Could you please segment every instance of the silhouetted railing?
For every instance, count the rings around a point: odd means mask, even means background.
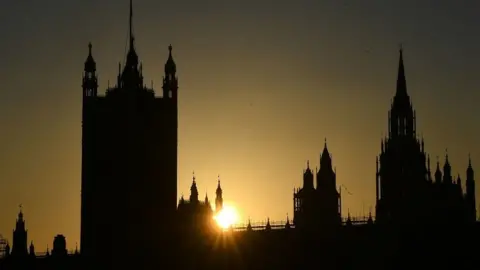
[[[47,252],[45,251],[43,252],[36,252],[35,255],[37,258],[42,258],[47,257]],[[75,250],[68,250],[67,253],[68,257],[69,256],[75,255]],[[50,255],[51,257],[51,253],[50,251]]]
[[[250,223],[251,229],[257,231],[261,230],[265,230],[267,226],[267,221],[262,221],[264,222],[252,222]],[[271,221],[270,223],[270,227],[272,230],[285,229],[287,221]],[[248,229],[248,223],[244,223],[246,224],[236,224],[230,228],[234,231],[244,231]],[[294,226],[290,220],[290,227],[294,229]]]
[[[350,220],[352,225],[364,225],[368,224],[369,216],[364,216],[362,217],[351,217]],[[251,222],[250,225],[252,231],[259,231],[267,229],[267,220],[262,222]],[[277,230],[286,229],[287,221],[270,221],[270,228],[273,230]],[[230,228],[230,230],[237,231],[246,231],[248,228],[248,222],[243,224],[236,224]],[[342,217],[342,225],[347,225],[348,217]],[[291,230],[295,228],[295,227],[292,221],[289,221]],[[373,216],[371,220],[375,220]]]
[[[363,216],[359,217],[352,217],[350,218],[352,225],[360,225],[367,224],[369,219],[369,216]],[[349,217],[342,217],[342,224],[345,225],[346,225],[348,218]],[[374,219],[376,218],[372,216],[372,221],[376,220]]]

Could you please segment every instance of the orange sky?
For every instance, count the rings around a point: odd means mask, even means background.
[[[432,167],[437,155],[443,157],[447,146],[454,172],[464,177],[470,151],[474,168],[480,168],[480,128],[474,115],[478,115],[478,67],[480,41],[473,34],[476,7],[439,7],[433,12],[430,5],[407,2],[400,6],[404,15],[399,15],[400,4],[363,6],[348,2],[349,7],[332,4],[292,3],[268,8],[260,3],[253,12],[245,6],[220,5],[198,13],[194,7],[171,4],[163,7],[158,2],[140,1],[136,5],[135,27],[137,50],[143,63],[145,79],[154,81],[155,88],[159,89],[168,45],[172,43],[179,76],[179,194],[188,194],[194,169],[201,198],[207,191],[213,199],[218,173],[221,177],[225,200],[238,208],[243,220],[285,219],[287,212],[292,216],[292,189],[302,183],[302,172],[308,159],[313,166],[318,163],[325,136],[337,170],[337,183],[347,187],[352,194],[343,198],[344,214],[349,208],[352,215],[360,215],[374,205],[375,158],[380,149],[380,137],[386,132],[389,103],[395,92],[399,40],[404,42],[407,86],[417,112],[417,128],[424,134],[426,150],[431,153]],[[100,88],[105,90],[108,80],[115,82],[118,63],[123,58],[127,28],[128,4],[109,0],[100,4],[86,3],[60,4],[46,12],[38,3],[28,7],[13,3],[10,12],[0,11],[0,25],[18,25],[6,32],[4,41],[0,46],[3,61],[0,76],[2,82],[0,154],[0,233],[10,239],[19,204],[23,203],[30,238],[35,241],[38,250],[44,250],[58,232],[66,235],[68,247],[73,249],[79,240],[80,207],[81,75],[89,41],[93,42],[93,51],[99,72]],[[160,16],[151,10],[163,10]]]

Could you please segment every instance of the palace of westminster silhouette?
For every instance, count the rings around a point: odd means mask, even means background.
[[[154,90],[144,84],[141,64],[135,49],[132,28],[132,1],[130,1],[130,16],[129,49],[123,69],[120,63],[116,86],[108,89],[104,95],[99,94],[95,63],[90,43],[83,76],[81,212],[81,246],[72,253],[67,252],[65,236],[61,235],[55,237],[52,250],[44,254],[36,253],[33,242],[28,244],[26,225],[22,210],[18,214],[12,242],[6,244],[0,269],[48,269],[61,266],[65,269],[81,269],[98,266],[111,269],[132,265],[140,269],[151,269],[165,267],[182,268],[232,268],[237,269],[304,268],[314,264],[348,268],[364,264],[384,270],[392,264],[399,265],[418,256],[451,257],[456,254],[464,259],[472,255],[467,243],[474,244],[479,238],[476,208],[474,173],[470,159],[466,163],[466,180],[453,176],[447,153],[442,168],[438,159],[433,173],[429,155],[425,152],[423,138],[419,139],[416,132],[416,115],[407,91],[402,49],[400,51],[396,91],[388,116],[388,135],[381,141],[381,150],[376,163],[376,212],[361,220],[341,216],[341,194],[337,188],[336,174],[326,140],[320,159],[319,170],[313,171],[307,161],[303,179],[303,187],[293,190],[293,218],[281,224],[267,222],[261,225],[249,223],[245,227],[223,231],[214,226],[213,215],[223,207],[223,193],[219,178],[213,210],[207,196],[204,201],[200,201],[195,176],[193,180],[188,201],[183,196],[177,201],[178,81],[171,45],[164,70],[162,97],[156,96]]]

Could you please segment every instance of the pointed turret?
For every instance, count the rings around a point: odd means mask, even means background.
[[[271,219],[267,218],[267,224],[266,222],[265,230],[269,231],[270,229],[271,231],[271,227],[270,220]]]
[[[436,168],[435,175],[435,183],[440,184],[442,181],[442,173],[440,169],[439,157],[437,156]]]
[[[133,32],[133,5],[132,0],[130,0],[129,17],[129,53],[128,51],[125,67],[126,68],[136,69],[137,68],[139,63],[138,58],[138,56],[135,50],[134,40],[135,42],[135,40]]]
[[[404,64],[403,57],[403,48],[401,45],[399,52],[399,61],[397,79],[396,96],[407,96],[407,88],[406,81]]]
[[[89,50],[87,58],[84,65],[84,71],[82,83],[83,92],[83,96],[84,98],[91,97],[97,97],[98,83],[96,72],[96,63],[93,57],[92,52],[92,43],[88,43],[88,50]]]
[[[169,51],[169,55],[167,60],[165,64],[164,72],[165,72],[163,80],[163,98],[171,98],[175,100],[177,99],[178,85],[178,79],[176,75],[176,65],[174,59],[173,61],[172,49],[173,49],[172,45],[169,45],[168,49]]]
[[[398,69],[396,91],[393,101],[391,109],[389,113],[389,138],[405,137],[409,137],[411,139],[416,139],[416,116],[411,104],[409,94],[408,96],[407,90],[405,74],[405,70],[403,56],[403,50],[404,49],[400,48],[399,64]]]
[[[169,55],[167,60],[165,64],[165,69],[164,67],[165,74],[170,74],[175,75],[176,73],[176,65],[172,55],[172,52],[173,48],[171,44],[170,44],[168,48],[169,52]]]
[[[252,231],[251,219],[249,218],[247,227],[247,231]]]
[[[33,257],[35,257],[35,250],[34,245],[32,240],[29,248],[29,255]]]
[[[86,72],[90,72],[95,73],[96,71],[96,63],[93,57],[92,52],[92,44],[91,41],[88,45],[88,50],[89,50],[87,58],[84,65],[84,71]]]
[[[288,214],[287,212],[287,217],[285,227],[285,229],[290,229],[291,227]]]
[[[467,180],[469,178],[473,179],[474,177],[474,173],[471,162],[471,157],[469,153],[468,162],[468,166],[466,172],[467,176]]]
[[[458,174],[457,177],[456,181],[457,189],[459,193],[457,193],[461,196],[459,197],[463,197],[463,193],[462,184],[460,176],[460,174]]]
[[[320,169],[322,169],[325,167],[327,168],[332,167],[332,163],[330,154],[328,150],[327,143],[327,139],[325,138],[324,144],[324,148],[320,158]]]
[[[370,210],[369,215],[367,222],[368,225],[373,225],[373,219],[371,211]]]
[[[217,213],[222,210],[223,206],[223,191],[221,187],[220,181],[220,177],[218,174],[218,182],[216,191],[215,206],[215,212]]]
[[[186,204],[186,202],[184,198],[184,196],[185,195],[181,194],[181,197],[180,197],[177,209],[179,210],[183,209]]]
[[[428,155],[427,158],[427,179],[429,182],[433,182],[431,171],[430,155]]]
[[[28,240],[23,211],[22,206],[21,204],[19,207],[20,208],[17,219],[15,229],[13,233],[13,238],[12,255],[17,256],[24,256],[28,254],[28,247],[27,240]]]
[[[206,192],[205,196],[205,200],[204,201],[205,205],[210,206],[210,203],[208,198],[208,194]]]
[[[465,198],[468,209],[467,218],[469,222],[475,222],[476,220],[476,201],[475,188],[474,171],[472,167],[471,158],[469,154],[469,161],[468,167],[466,171],[466,191]]]
[[[320,157],[320,168],[316,176],[317,177],[316,182],[316,186],[317,190],[324,188],[329,192],[333,192],[337,193],[336,188],[337,188],[336,183],[336,175],[334,169],[332,165],[332,156],[329,152],[327,145],[327,140],[325,137],[324,143],[324,147],[322,153]]]
[[[348,212],[347,221],[346,222],[346,226],[352,226],[352,222],[349,210]]]
[[[191,192],[190,197],[190,203],[197,203],[199,202],[198,195],[198,191],[196,183],[196,179],[194,174],[193,172],[192,182],[191,189],[190,187]]]
[[[446,150],[445,158],[445,162],[443,168],[443,182],[447,184],[451,184],[453,183],[453,179],[451,173],[451,166],[449,162],[448,150]]]
[[[303,189],[306,190],[313,190],[314,188],[314,177],[312,172],[309,166],[309,161],[307,161],[307,167],[305,171],[304,170],[303,183]]]
[[[143,87],[143,77],[139,68],[139,59],[135,47],[134,42],[135,40],[133,32],[133,5],[132,0],[130,0],[129,28],[129,50],[127,54],[124,69],[121,76],[121,87],[129,89],[137,89]]]

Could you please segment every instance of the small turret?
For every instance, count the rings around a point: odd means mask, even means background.
[[[177,209],[180,210],[184,209],[184,208],[186,204],[186,200],[185,202],[184,196],[185,195],[181,194],[181,197],[180,197]]]
[[[66,240],[65,236],[58,234],[60,235],[55,236],[53,243],[53,246],[52,255],[57,256],[65,256],[67,255]]]
[[[352,226],[352,222],[349,210],[348,211],[348,215],[347,213],[348,216],[347,217],[346,226]]]
[[[313,190],[314,188],[314,177],[312,172],[309,166],[309,161],[307,161],[307,167],[304,173],[303,180],[303,189],[308,190]]]
[[[367,222],[368,225],[373,225],[373,220],[371,211],[370,210],[369,215]]]
[[[446,184],[451,184],[453,183],[453,179],[451,173],[451,166],[449,162],[448,150],[446,150],[445,161],[443,168],[443,174],[444,172],[443,178],[443,182]]]
[[[31,257],[35,257],[35,250],[34,245],[32,240],[29,248],[29,254]]]
[[[26,228],[23,211],[22,209],[22,205],[20,203],[19,208],[20,208],[17,219],[15,229],[13,233],[13,238],[12,255],[17,256],[24,256],[28,254],[28,246],[27,242],[28,238],[27,236],[28,234]]]
[[[327,143],[327,139],[325,138],[324,144],[324,148],[320,158],[320,169],[328,169],[333,170],[331,156],[328,150]]]
[[[269,231],[270,229],[271,231],[271,227],[270,220],[271,219],[267,218],[267,224],[266,222],[265,230]]]
[[[462,194],[463,196],[462,186],[461,177],[460,179],[460,175],[459,173],[456,180],[456,184],[459,190],[461,196]]]
[[[89,42],[88,47],[89,52],[86,60],[84,66],[84,73],[82,82],[83,94],[84,98],[89,97],[97,97],[98,81],[96,73],[96,63],[92,55],[92,44],[90,43]]]
[[[166,64],[165,62],[165,70],[164,68],[165,74],[169,74],[174,75],[176,74],[176,65],[174,59],[173,61],[172,50],[173,48],[171,44],[168,46],[169,54]]]
[[[207,192],[205,195],[205,197],[204,204],[207,209],[209,212],[210,213],[212,209],[211,210],[211,206],[208,196]]]
[[[287,217],[285,227],[285,229],[290,229],[291,227],[288,214],[287,212]]]
[[[470,154],[469,156],[469,161],[468,167],[466,171],[466,190],[465,199],[467,204],[468,210],[468,220],[471,222],[475,222],[477,217],[476,214],[476,201],[475,188],[474,171],[472,167]]]
[[[249,218],[247,227],[247,231],[252,231],[252,227],[250,218]]]
[[[435,175],[435,183],[440,184],[442,181],[442,173],[440,169],[440,165],[438,155],[437,157],[437,163]]]
[[[172,55],[172,49],[173,49],[172,45],[169,45],[168,49],[169,51],[169,55],[167,60],[165,64],[163,83],[163,98],[170,98],[174,100],[177,100],[178,84],[178,79],[176,75],[176,65]]]
[[[143,77],[139,68],[139,58],[135,49],[134,41],[135,41],[133,30],[133,7],[132,0],[130,0],[130,5],[129,28],[129,50],[127,54],[124,69],[121,75],[121,87],[130,90],[139,89],[143,87]]]
[[[216,213],[220,212],[223,208],[223,191],[221,187],[220,181],[220,177],[218,174],[218,182],[216,192],[215,207],[215,211]]]
[[[194,204],[199,202],[198,195],[198,191],[196,183],[196,179],[194,174],[193,172],[192,183],[190,190],[191,191],[190,198],[190,203],[192,203]]]

